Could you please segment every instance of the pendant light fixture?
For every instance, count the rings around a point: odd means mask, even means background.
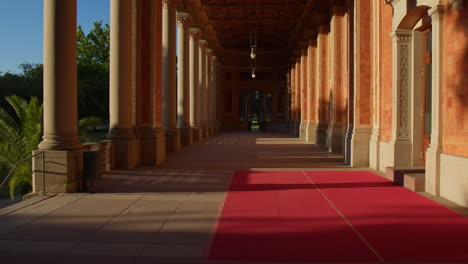
[[[253,61],[256,57],[256,51],[257,37],[256,26],[253,31],[252,33],[252,28],[250,28],[250,56]]]
[[[252,64],[252,71],[251,75],[252,79],[255,79],[256,77],[255,71],[256,69],[256,61],[257,60],[253,59]]]

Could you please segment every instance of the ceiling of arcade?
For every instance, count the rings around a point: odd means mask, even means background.
[[[194,23],[202,29],[204,37],[208,40],[210,48],[214,50],[222,64],[238,67],[251,67],[251,61],[249,56],[251,30],[257,33],[257,68],[268,67],[283,67],[287,65],[293,53],[304,45],[304,41],[314,37],[317,31],[318,25],[328,23],[331,6],[337,4],[338,0],[184,0],[179,2],[178,10],[185,10],[192,14]]]

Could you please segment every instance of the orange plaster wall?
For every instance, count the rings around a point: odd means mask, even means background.
[[[310,46],[309,48],[308,59],[310,62],[311,67],[308,70],[308,74],[309,82],[311,86],[311,93],[308,98],[308,103],[311,105],[309,114],[308,116],[310,121],[318,122],[317,121],[317,107],[315,98],[317,96],[315,87],[316,83],[316,50],[317,50],[316,46]]]
[[[466,157],[468,157],[468,5],[460,12],[454,11],[447,4],[444,19],[444,56],[443,118],[443,144],[445,153]]]
[[[319,39],[321,47],[322,47],[319,52],[321,52],[320,71],[321,84],[320,91],[320,115],[319,117],[320,121],[327,121],[328,119],[329,94],[328,79],[328,68],[327,64],[328,60],[328,35],[324,36],[320,36]]]
[[[380,41],[381,49],[380,47],[381,55],[380,65],[381,69],[380,73],[381,83],[380,81],[381,89],[380,118],[381,140],[385,142],[389,142],[391,138],[392,118],[392,45],[392,41],[389,34],[392,32],[392,13],[393,11],[391,5],[386,4],[382,1],[380,1],[381,5],[380,14],[381,21],[380,22],[380,33],[381,31]]]
[[[341,123],[343,114],[342,103],[342,92],[343,94],[342,86],[343,82],[342,73],[344,71],[343,62],[343,55],[345,51],[342,45],[342,36],[343,38],[342,29],[342,23],[343,17],[339,16],[337,19],[337,24],[335,36],[336,46],[337,44],[337,50],[335,54],[336,62],[334,65],[335,76],[336,80],[335,84],[336,84],[334,99],[335,99],[335,107],[334,111],[335,111],[336,122]]]
[[[359,90],[359,98],[357,99],[357,103],[355,107],[359,107],[359,124],[371,124],[371,90],[370,92],[371,84],[371,62],[372,60],[370,56],[371,46],[371,35],[370,24],[371,6],[369,1],[361,1],[360,12],[360,16],[357,27],[360,28],[359,33],[359,43],[358,41],[359,49],[359,65],[357,77],[359,80],[360,85]]]
[[[308,78],[308,74],[307,76],[308,69],[307,65],[308,55],[305,55],[301,61],[302,67],[302,81],[301,85],[302,91],[302,109],[301,120],[303,121],[307,121],[308,119],[308,110],[307,112],[308,106],[308,99],[309,97],[307,92]]]

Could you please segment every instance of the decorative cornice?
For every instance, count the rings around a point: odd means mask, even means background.
[[[190,20],[190,15],[189,13],[179,12],[178,14],[177,12],[176,18],[177,24],[179,28],[185,28],[188,24],[189,26]]]
[[[165,9],[172,8],[176,8],[177,4],[177,0],[162,0],[163,8],[167,8]]]

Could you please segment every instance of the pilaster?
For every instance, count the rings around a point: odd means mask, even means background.
[[[390,143],[393,150],[394,167],[412,167],[412,143],[411,138],[412,126],[410,118],[412,113],[411,104],[411,100],[410,86],[412,79],[412,68],[411,64],[412,50],[412,32],[407,30],[397,30],[392,34],[393,46],[393,92],[392,115],[392,137]]]
[[[300,75],[301,83],[300,89],[301,95],[301,114],[300,119],[299,138],[306,140],[307,131],[308,115],[308,102],[309,98],[307,93],[308,77],[307,60],[308,54],[308,50],[309,49],[305,48],[301,50],[301,56],[300,60],[301,70]]]
[[[443,77],[443,54],[444,32],[443,28],[444,6],[439,5],[430,9],[427,13],[431,16],[432,22],[432,97],[432,121],[430,145],[426,153],[426,180],[425,191],[435,195],[440,195],[441,181],[441,157],[443,145],[443,107],[442,103],[443,97]]]

